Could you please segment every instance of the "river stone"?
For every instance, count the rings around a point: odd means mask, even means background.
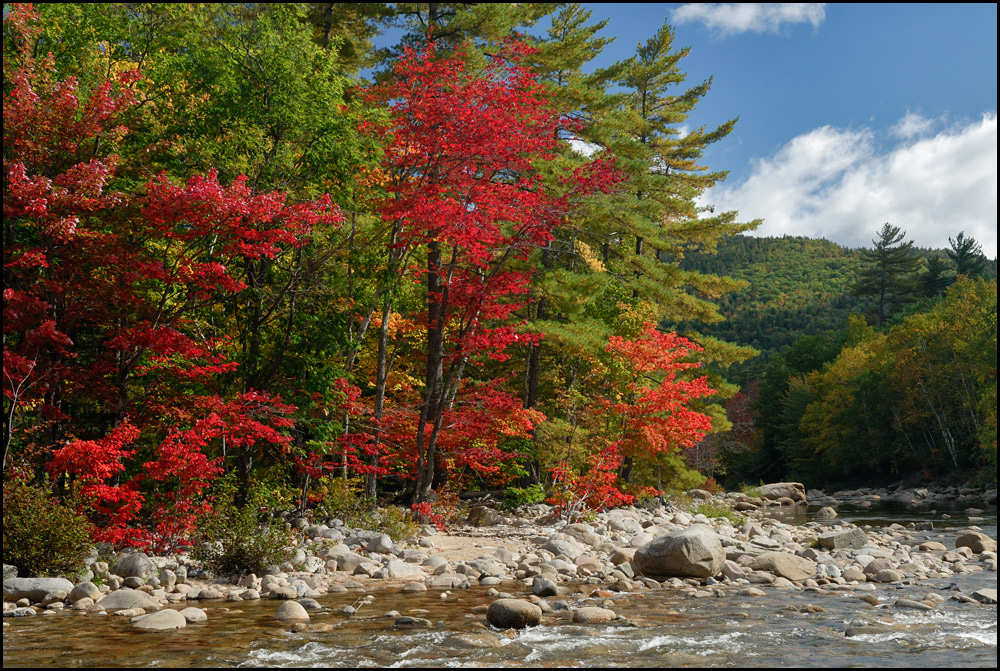
[[[556,538],[548,541],[539,547],[557,556],[561,554],[572,560],[581,554],[584,550],[573,540]]]
[[[904,579],[904,576],[899,572],[890,568],[879,570],[875,575],[874,578],[877,582],[886,583],[898,582]]]
[[[207,613],[202,609],[194,607],[188,607],[179,611],[180,613],[185,619],[187,623],[198,623],[207,621]]]
[[[573,611],[572,621],[578,623],[604,623],[612,621],[616,619],[617,615],[614,611],[604,608],[591,606],[578,608]]]
[[[767,571],[779,577],[794,581],[801,581],[815,576],[817,571],[817,563],[808,559],[783,552],[766,552],[752,559],[749,564],[750,568],[761,571]]]
[[[176,610],[170,609],[165,609],[158,612],[141,616],[133,622],[133,628],[143,631],[166,631],[179,629],[187,626],[187,620],[185,616]]]
[[[727,557],[718,536],[710,527],[703,525],[694,525],[657,538],[638,549],[635,554],[633,562],[639,573],[652,577],[669,577],[673,576],[703,578],[715,576],[721,572]]]
[[[309,614],[301,604],[296,601],[289,600],[282,603],[275,616],[275,619],[280,621],[309,620]]]
[[[943,544],[939,542],[935,541],[926,541],[921,543],[918,547],[920,551],[928,552],[939,551],[946,551],[947,547]]]
[[[162,607],[158,600],[146,593],[142,591],[123,588],[110,593],[104,596],[98,603],[105,611],[125,610],[128,609],[140,608],[144,610],[158,610]]]
[[[833,519],[837,517],[837,513],[835,509],[829,506],[825,506],[818,510],[815,515],[817,519]]]
[[[557,596],[559,593],[558,585],[552,580],[539,576],[535,576],[532,581],[532,591],[536,596],[545,597]]]
[[[370,553],[388,554],[392,552],[393,544],[391,537],[386,534],[379,534],[371,539],[366,546],[366,550]]]
[[[68,593],[73,590],[73,583],[63,578],[14,578],[3,580],[3,594],[5,599],[15,601],[22,598],[27,598],[34,602],[40,602],[50,593],[60,590]]]
[[[73,587],[68,596],[68,602],[75,604],[85,598],[90,598],[95,602],[101,597],[101,593],[98,587],[91,582],[81,582]]]
[[[492,602],[487,610],[487,621],[493,626],[499,629],[519,629],[540,624],[543,610],[538,606],[526,601],[515,599],[499,599]]]
[[[492,558],[484,557],[465,562],[465,564],[479,572],[481,576],[501,578],[505,576],[507,572],[506,567],[498,561]]]
[[[903,598],[899,598],[894,602],[894,607],[918,610],[929,611],[934,609],[930,605],[920,602]]]
[[[888,569],[894,569],[895,567],[894,563],[890,559],[883,557],[879,557],[873,559],[865,565],[863,570],[867,577],[875,577],[880,571]]]
[[[474,526],[495,526],[502,523],[502,518],[497,511],[486,506],[474,506],[470,508],[467,518],[467,523]]]
[[[777,500],[783,498],[788,498],[795,502],[806,501],[806,495],[804,486],[800,483],[790,482],[764,484],[759,487],[761,498],[773,500]]]
[[[480,633],[460,633],[445,639],[444,644],[452,647],[469,648],[493,648],[500,647],[502,644],[499,638],[490,633],[482,632]]]
[[[387,562],[383,570],[386,578],[397,579],[409,579],[424,578],[424,572],[418,567],[397,559],[393,559]]]
[[[997,552],[997,542],[984,533],[974,532],[967,532],[958,537],[956,541],[956,549],[962,547],[967,547],[976,554],[984,552]]]
[[[845,568],[842,573],[842,577],[849,582],[867,582],[867,577],[861,568],[852,565]]]
[[[155,564],[145,553],[137,552],[127,552],[118,556],[115,560],[111,568],[111,572],[116,575],[126,578],[134,577],[146,580],[157,576],[158,570]]]
[[[9,579],[16,578],[18,573],[17,569],[14,565],[3,564],[3,580],[5,581]]]
[[[976,591],[971,594],[972,598],[981,603],[992,605],[997,605],[997,589],[993,588],[984,588]]]
[[[868,541],[868,537],[864,530],[855,527],[844,531],[830,533],[818,536],[818,542],[821,547],[827,549],[857,549],[865,546]]]

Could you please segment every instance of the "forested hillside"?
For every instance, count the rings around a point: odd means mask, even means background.
[[[727,320],[699,327],[705,334],[757,348],[766,356],[789,346],[803,335],[825,335],[842,329],[849,314],[862,311],[866,300],[851,293],[862,263],[860,250],[848,249],[830,241],[788,236],[773,238],[739,235],[721,242],[715,255],[697,251],[685,255],[684,267],[706,273],[725,274],[745,282],[745,287],[722,296],[717,303]]]

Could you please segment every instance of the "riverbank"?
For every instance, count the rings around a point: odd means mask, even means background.
[[[807,492],[793,483],[776,483],[755,491],[714,496],[698,490],[691,492],[687,512],[674,503],[658,501],[643,508],[622,508],[596,514],[587,522],[565,524],[548,505],[529,506],[517,517],[505,517],[489,509],[473,510],[474,518],[490,526],[457,526],[442,534],[426,526],[419,538],[396,540],[372,530],[351,529],[332,523],[303,524],[303,536],[293,560],[262,575],[214,578],[187,556],[151,557],[135,552],[89,566],[94,578],[75,584],[59,579],[4,579],[4,618],[73,612],[94,616],[109,614],[127,618],[135,628],[176,629],[206,618],[199,604],[267,600],[294,604],[275,606],[275,616],[300,629],[309,627],[309,613],[325,609],[318,599],[328,594],[356,592],[363,598],[343,614],[371,609],[363,596],[388,590],[416,594],[431,590],[446,599],[454,593],[477,585],[489,588],[492,597],[509,599],[527,590],[532,625],[546,613],[572,609],[575,622],[628,620],[629,613],[567,603],[568,598],[612,599],[616,594],[668,589],[691,597],[761,597],[771,590],[809,591],[815,595],[876,592],[882,586],[907,585],[963,574],[997,571],[996,541],[976,525],[983,506],[995,505],[996,490],[856,490],[835,493]],[[969,523],[950,546],[933,539],[933,523],[894,524],[879,530],[838,522],[836,508],[883,504],[889,501],[916,509],[930,505],[969,505],[962,513]],[[975,606],[996,604],[995,588],[896,601],[894,607],[934,611],[946,598]],[[770,511],[804,510],[810,501],[823,507],[812,521],[793,525],[768,516]],[[746,518],[713,517],[691,511],[710,503]],[[503,628],[507,614],[488,617]],[[183,613],[156,615],[165,609]]]

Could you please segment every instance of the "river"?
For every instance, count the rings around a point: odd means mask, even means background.
[[[210,620],[172,633],[144,634],[131,631],[123,618],[70,613],[4,620],[3,667],[140,667],[419,667],[423,666],[498,667],[628,667],[707,666],[770,667],[997,667],[997,607],[947,600],[958,588],[967,594],[982,587],[997,588],[996,572],[980,572],[911,584],[881,585],[873,592],[765,589],[764,597],[693,597],[668,589],[587,600],[589,604],[606,605],[630,620],[626,624],[574,625],[567,610],[546,614],[542,625],[512,637],[485,628],[481,607],[492,600],[483,587],[455,591],[445,600],[433,591],[415,595],[375,591],[375,600],[348,619],[342,608],[355,603],[362,593],[326,595],[317,600],[329,610],[312,616],[310,631],[296,633],[275,624],[276,602],[200,602]],[[936,530],[920,534],[953,547],[957,531],[971,523],[960,511],[949,519],[935,512],[915,513],[898,510],[842,511],[840,519],[874,526],[932,519]],[[899,597],[920,600],[934,590],[947,599],[931,612],[895,608],[890,605]],[[430,628],[408,629],[381,615],[393,610],[431,621]],[[973,522],[996,539],[996,508]],[[478,633],[495,647],[475,647],[457,634]],[[847,628],[877,624],[883,631],[845,637]],[[874,595],[880,603],[874,606],[858,598],[861,594]],[[811,518],[811,513],[788,520],[798,523]],[[584,597],[577,593],[565,599],[574,604]]]

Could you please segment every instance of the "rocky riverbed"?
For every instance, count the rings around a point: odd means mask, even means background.
[[[471,518],[483,526],[460,526],[441,534],[427,527],[418,539],[393,539],[376,531],[347,528],[336,521],[294,520],[304,535],[292,561],[263,573],[225,579],[212,577],[187,556],[155,557],[133,552],[90,564],[88,580],[9,577],[5,566],[4,593],[5,638],[14,618],[68,614],[122,618],[130,631],[167,632],[206,622],[212,612],[227,613],[241,602],[273,600],[273,623],[290,631],[320,632],[331,627],[329,615],[347,618],[377,615],[404,629],[431,629],[436,625],[419,613],[377,612],[380,590],[448,600],[475,586],[491,600],[473,609],[482,624],[465,633],[469,647],[499,645],[505,631],[549,623],[642,627],[642,621],[619,596],[669,592],[681,599],[730,599],[741,603],[806,593],[815,612],[823,611],[823,598],[849,597],[902,613],[932,613],[948,607],[992,609],[995,621],[996,585],[967,590],[934,590],[898,597],[899,588],[997,569],[996,541],[975,524],[981,506],[995,505],[996,491],[941,489],[808,492],[795,483],[775,483],[748,493],[712,494],[698,490],[689,493],[691,502],[726,504],[747,518],[739,526],[726,517],[708,518],[667,502],[597,513],[587,522],[565,523],[547,506],[531,506],[508,518],[487,507],[473,507]],[[875,530],[837,521],[839,507],[865,508],[864,501],[882,504],[889,500],[903,506],[966,505],[962,514],[969,523],[947,545],[934,539],[933,522],[894,524]],[[808,502],[823,507],[812,521],[794,525],[769,516],[769,511],[802,509]],[[884,625],[868,624],[843,631],[846,636],[865,636]],[[331,614],[328,595],[339,593],[354,597]]]

